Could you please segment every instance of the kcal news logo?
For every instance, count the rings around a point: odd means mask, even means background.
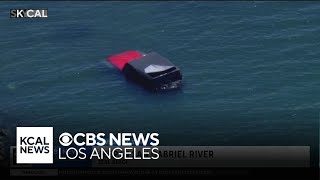
[[[17,160],[17,164],[52,164],[53,162],[53,127],[17,127],[16,132],[16,148]]]
[[[10,17],[13,18],[47,18],[48,16],[48,9],[10,9]]]

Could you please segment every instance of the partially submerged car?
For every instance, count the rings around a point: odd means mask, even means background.
[[[130,50],[112,56],[108,58],[108,61],[116,67],[123,72],[127,79],[134,81],[142,85],[146,88],[153,91],[159,91],[164,90],[177,89],[182,86],[182,75],[179,68],[178,68],[166,58],[162,56],[155,52],[153,52],[146,54],[138,51]]]

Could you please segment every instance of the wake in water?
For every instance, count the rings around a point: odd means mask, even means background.
[[[113,65],[107,61],[105,60],[101,62],[103,63],[102,64],[107,67],[111,69],[115,69]]]

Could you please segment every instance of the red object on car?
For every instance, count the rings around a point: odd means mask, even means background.
[[[116,54],[108,58],[108,61],[111,63],[121,71],[122,71],[125,65],[129,62],[138,58],[142,57],[143,55],[143,54],[137,51],[131,50],[129,50],[118,54]]]

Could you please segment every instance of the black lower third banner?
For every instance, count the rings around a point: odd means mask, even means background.
[[[288,178],[303,177],[310,180],[315,174],[310,166],[310,146],[158,146],[154,153],[147,151],[145,147],[138,147],[132,150],[124,147],[110,147],[106,146],[94,147],[94,146],[84,150],[73,148],[66,149],[59,147],[54,147],[54,160],[52,164],[16,164],[16,148],[11,146],[10,176],[63,176],[86,175],[99,175],[101,176],[110,175],[206,175],[228,177],[242,177],[259,176],[260,179],[266,178],[283,176]]]

